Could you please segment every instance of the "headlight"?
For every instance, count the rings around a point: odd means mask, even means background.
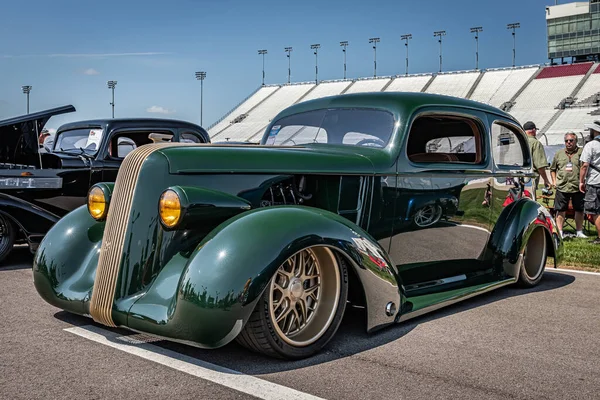
[[[88,194],[88,199],[87,204],[88,210],[91,216],[96,220],[101,220],[105,218],[108,209],[107,204],[107,199],[105,194],[103,190],[98,186],[93,186],[90,190]]]
[[[160,198],[159,205],[159,213],[161,221],[164,226],[168,228],[172,228],[176,226],[179,222],[181,218],[182,211],[181,202],[179,196],[173,189],[168,189],[163,192]]]

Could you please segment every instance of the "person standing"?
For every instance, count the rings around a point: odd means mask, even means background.
[[[597,230],[598,237],[590,243],[596,244],[600,244],[600,121],[594,121],[594,124],[585,124],[586,127],[590,129],[590,136],[592,140],[586,144],[580,157],[582,164],[580,171],[580,182],[579,184],[580,190],[584,194],[584,211],[592,216],[592,219]]]
[[[548,167],[547,157],[543,146],[536,137],[537,127],[532,121],[528,121],[523,126],[528,139],[528,144],[530,149],[533,168],[536,173],[536,177],[534,181],[534,196],[539,184],[539,178],[541,175],[545,187],[551,186],[546,173],[546,167]]]
[[[552,178],[552,185],[556,190],[554,205],[555,209],[558,213],[556,220],[560,236],[563,237],[563,227],[570,200],[575,212],[576,237],[581,238],[588,238],[583,232],[584,204],[584,194],[579,190],[580,162],[579,162],[582,150],[577,144],[577,137],[574,132],[569,132],[564,135],[565,148],[555,153],[550,169]]]

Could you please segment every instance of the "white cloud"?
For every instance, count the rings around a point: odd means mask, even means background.
[[[83,71],[84,76],[85,75],[98,75],[99,73],[98,71],[93,68],[89,68]]]
[[[167,114],[172,114],[176,112],[175,110],[171,110],[160,106],[152,106],[148,108],[147,107],[146,112],[150,113]]]

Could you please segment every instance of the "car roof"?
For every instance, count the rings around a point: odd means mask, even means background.
[[[200,126],[190,122],[172,119],[152,118],[109,118],[105,119],[98,119],[78,121],[62,124],[57,131],[61,131],[80,128],[95,127],[100,127],[112,129],[116,127],[125,127],[146,126],[150,125],[158,127],[174,127],[194,129],[201,131],[206,131]]]
[[[466,108],[496,114],[514,121],[518,123],[511,115],[497,108],[484,103],[466,99],[444,95],[425,93],[401,92],[367,92],[363,93],[345,94],[325,97],[296,104],[280,112],[272,121],[276,121],[280,118],[295,114],[312,110],[327,108],[348,108],[356,107],[386,109],[396,115],[411,112],[421,107],[430,106],[448,106]]]

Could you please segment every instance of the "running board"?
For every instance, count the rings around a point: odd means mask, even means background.
[[[398,321],[401,322],[429,313],[447,306],[451,305],[487,292],[512,284],[516,282],[516,278],[511,278],[492,283],[484,286],[474,291],[454,296],[442,301],[402,315]],[[410,301],[410,297],[408,297],[406,301]]]
[[[454,283],[459,281],[463,281],[467,279],[467,276],[464,274],[456,276],[440,279],[409,285],[406,285],[405,288],[406,292],[442,285],[450,283]]]

